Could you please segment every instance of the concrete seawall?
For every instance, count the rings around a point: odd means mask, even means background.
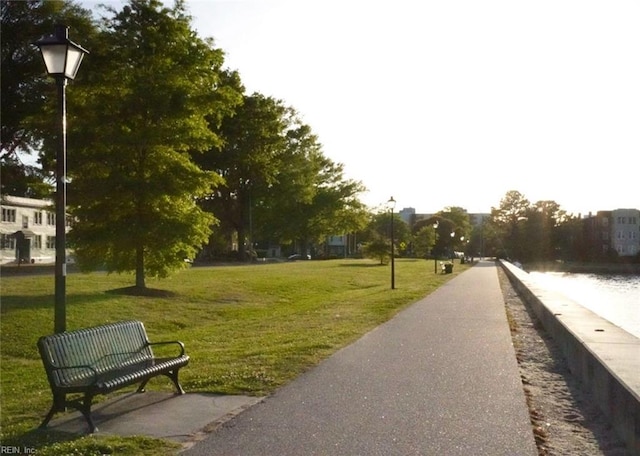
[[[560,347],[567,360],[572,374],[582,381],[618,434],[625,442],[632,454],[640,456],[640,339],[628,333],[587,309],[559,294],[542,288],[529,278],[528,273],[505,261],[500,261],[501,265],[509,277],[514,286],[531,307],[546,330]]]

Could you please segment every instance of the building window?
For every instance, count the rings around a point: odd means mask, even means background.
[[[22,228],[25,229],[29,227],[29,220],[28,216],[24,215],[22,217]]]
[[[15,238],[12,236],[5,234],[0,234],[0,248],[4,250],[15,250]]]
[[[53,213],[47,212],[47,225],[55,225],[55,214]]]
[[[54,249],[55,247],[55,236],[47,236],[46,244],[46,248],[49,249]]]
[[[42,247],[42,236],[40,235],[36,235],[34,239],[34,248],[39,249],[43,248]]]
[[[34,212],[34,225],[42,225],[43,221],[43,219],[42,212],[38,211]]]
[[[16,209],[2,208],[2,222],[15,222],[16,220]]]

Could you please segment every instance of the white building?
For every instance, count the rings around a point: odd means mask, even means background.
[[[31,263],[55,263],[55,211],[53,201],[3,195],[1,199],[0,244],[0,262],[3,264],[15,262],[20,258],[22,262]]]
[[[617,209],[611,211],[610,224],[611,247],[616,250],[619,256],[636,256],[640,251],[640,210],[634,209]]]

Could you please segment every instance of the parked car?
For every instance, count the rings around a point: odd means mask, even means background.
[[[311,256],[309,255],[308,255],[295,254],[291,255],[287,258],[289,261],[304,260],[311,260]]]

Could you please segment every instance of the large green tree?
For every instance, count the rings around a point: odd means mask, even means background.
[[[444,209],[437,214],[440,220],[444,220],[444,223],[439,224],[439,239],[440,247],[447,250],[450,255],[455,251],[465,251],[466,243],[470,240],[472,229],[469,215],[465,209],[460,207],[452,206]]]
[[[517,260],[522,262],[525,254],[526,239],[524,231],[525,223],[531,205],[529,200],[521,193],[515,189],[507,192],[500,202],[499,207],[492,207],[488,228],[485,232],[488,241],[494,245],[497,255]]]
[[[262,220],[262,232],[281,243],[292,245],[293,249],[304,254],[309,247],[323,243],[327,236],[352,232],[362,229],[366,222],[366,210],[357,197],[365,188],[360,182],[345,178],[343,165],[335,162],[324,155],[320,142],[309,126],[303,123],[294,111],[290,110],[287,124],[286,143],[276,181],[268,190],[268,199],[258,210],[258,220]]]
[[[91,39],[96,33],[90,12],[69,1],[23,1],[4,0],[0,3],[1,19],[1,61],[0,70],[1,104],[0,119],[1,123],[0,164],[2,168],[2,193],[30,197],[48,197],[53,188],[45,183],[52,160],[52,150],[42,162],[46,166],[42,169],[28,162],[37,162],[38,156],[46,151],[45,143],[56,144],[55,139],[59,133],[56,118],[57,95],[54,81],[47,76],[42,58],[33,42],[43,36],[52,34],[56,23],[68,25],[74,38]],[[71,96],[74,90],[73,83],[68,89]],[[31,155],[26,163],[22,158]]]
[[[381,244],[386,245],[387,255],[390,256],[391,250],[391,240],[392,236],[391,229],[392,225],[391,220],[391,211],[383,210],[369,214],[369,221],[365,232],[360,236],[360,240],[365,244],[364,252],[365,256],[376,258],[382,249]],[[411,230],[406,222],[405,222],[396,211],[393,215],[393,230],[394,252],[400,251],[399,246],[408,244],[412,239],[412,235]]]
[[[251,236],[253,212],[264,200],[266,190],[276,182],[277,176],[283,165],[282,154],[286,147],[286,119],[287,109],[279,100],[256,93],[249,96],[245,95],[233,114],[221,120],[217,127],[212,126],[222,140],[206,152],[194,158],[202,169],[214,171],[224,178],[224,183],[216,188],[202,203],[205,209],[216,214],[221,219],[221,231],[225,238],[219,243],[221,248],[237,243],[239,259],[245,258],[245,244]],[[233,80],[233,84],[239,86],[238,80]]]
[[[284,105],[282,101],[257,93],[245,97],[232,116],[223,119],[217,130],[224,143],[195,158],[201,168],[214,170],[225,178],[225,182],[203,201],[203,206],[221,218],[221,232],[226,234],[222,242],[214,236],[209,243],[214,254],[219,254],[224,245],[237,244],[240,259],[247,259],[248,244],[259,240],[276,244],[298,244],[303,252],[307,246],[331,234],[344,233],[357,229],[363,216],[358,216],[364,209],[355,196],[364,188],[358,183],[344,178],[342,165],[333,162],[323,155],[321,145],[309,126],[303,123],[294,109]]]
[[[417,256],[427,258],[433,251],[436,241],[436,230],[433,224],[425,223],[413,227],[412,241],[413,247],[413,253]]]
[[[193,258],[199,248],[209,237],[215,217],[199,208],[196,200],[211,193],[211,188],[221,182],[220,176],[200,169],[191,159],[191,152],[208,149],[221,141],[209,128],[211,121],[230,111],[239,98],[237,92],[220,90],[223,54],[211,41],[200,39],[193,30],[183,1],[177,1],[171,9],[157,0],[131,0],[120,11],[108,10],[112,15],[101,23],[102,32],[83,68],[86,77],[83,92],[79,95],[69,140],[75,144],[69,159],[69,173],[72,178],[69,197],[74,222],[70,237],[81,265],[91,267],[102,265],[114,272],[135,271],[137,288],[144,288],[146,275],[162,277],[183,265],[186,258]]]
[[[565,224],[573,222],[556,202],[551,200],[539,201],[532,205],[519,191],[508,191],[501,201],[500,206],[492,209],[489,225],[484,229],[485,239],[494,246],[498,255],[508,257],[521,262],[547,261],[559,258],[560,256],[569,257],[571,241],[568,236],[575,238],[575,229],[567,230]]]
[[[528,208],[523,231],[526,240],[522,247],[524,261],[546,261],[551,260],[559,255],[560,235],[559,227],[566,217],[566,212],[560,208],[559,204],[554,201],[539,201],[529,208]]]

